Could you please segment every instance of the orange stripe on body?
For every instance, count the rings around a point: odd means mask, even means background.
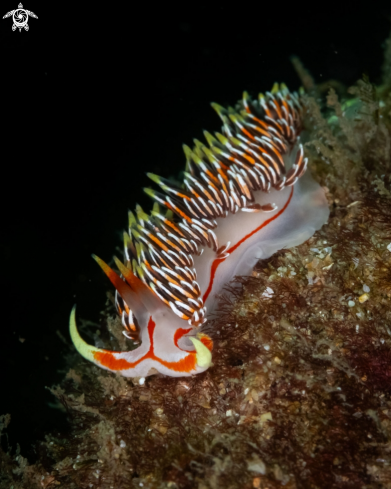
[[[254,137],[248,130],[243,127],[242,126],[241,131],[251,139],[255,139]]]
[[[224,262],[226,258],[221,258],[223,259],[215,259],[212,264],[211,269],[209,285],[203,297],[203,300],[204,304],[209,295],[211,291],[213,284],[217,268],[220,264],[220,263]]]
[[[184,194],[179,192],[178,190],[176,193],[175,191],[175,195],[177,195],[177,196],[187,200],[191,200],[190,197]]]
[[[289,197],[286,203],[282,209],[274,216],[270,218],[258,227],[252,231],[230,248],[225,252],[231,254],[243,243],[263,228],[272,222],[280,216],[286,210],[289,205],[293,195],[294,188],[292,187]],[[203,297],[203,302],[205,303],[212,289],[214,280],[218,266],[227,259],[225,258],[221,259],[215,259],[212,264],[211,268],[209,285]]]
[[[153,241],[161,248],[165,251],[168,251],[169,249],[162,241],[153,234],[152,233],[148,233],[148,237]]]
[[[170,227],[183,237],[185,237],[185,236],[181,231],[179,227],[174,224],[176,223],[174,223],[168,219],[164,219],[163,223]]]
[[[165,205],[171,210],[175,213],[179,214],[179,215],[187,221],[190,222],[192,222],[192,220],[188,215],[183,212],[178,208],[177,207],[173,207],[169,202],[166,202]]]

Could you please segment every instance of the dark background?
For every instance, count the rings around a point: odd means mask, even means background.
[[[11,413],[11,423],[7,431],[10,446],[21,445],[23,455],[34,461],[33,442],[43,438],[46,431],[67,429],[65,415],[51,406],[55,399],[45,387],[59,382],[67,371],[66,356],[71,351],[60,338],[58,331],[68,340],[68,317],[73,304],[78,304],[78,316],[98,321],[110,284],[90,256],[93,252],[108,261],[121,243],[121,234],[127,223],[127,210],[139,203],[149,209],[150,203],[141,188],[150,184],[144,172],[151,171],[166,176],[175,175],[184,167],[183,142],[191,145],[193,138],[203,139],[202,129],[219,130],[220,122],[208,102],[233,105],[245,89],[253,94],[270,89],[274,81],[284,81],[294,90],[300,83],[290,62],[290,55],[298,55],[318,81],[337,79],[349,86],[366,73],[374,83],[380,80],[384,40],[389,36],[391,8],[379,8],[375,2],[354,8],[311,3],[310,9],[295,3],[289,10],[276,2],[268,5],[258,1],[255,8],[244,2],[235,7],[203,5],[197,2],[176,9],[163,2],[159,5],[112,2],[106,6],[90,3],[71,8],[66,1],[61,5],[25,0],[22,5],[40,17],[29,21],[30,32],[11,31],[11,18],[0,21],[1,47],[1,148],[0,163],[1,207],[0,254],[1,272],[0,367],[0,414]],[[18,0],[1,2],[1,16],[17,6]],[[8,445],[4,435],[1,444]]]

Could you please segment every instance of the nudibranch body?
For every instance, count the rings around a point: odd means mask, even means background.
[[[75,346],[81,355],[101,367],[128,377],[144,377],[157,372],[172,376],[187,376],[203,372],[211,365],[213,342],[202,330],[217,301],[215,296],[234,275],[249,275],[257,260],[268,258],[279,249],[292,247],[305,241],[326,222],[329,212],[323,189],[305,172],[307,164],[299,138],[302,127],[302,105],[298,94],[290,92],[285,85],[276,86],[254,102],[245,92],[237,110],[212,104],[223,122],[222,133],[204,133],[209,146],[195,140],[194,149],[183,147],[187,161],[183,185],[178,185],[152,174],[147,174],[165,193],[144,189],[156,201],[150,215],[137,206],[135,215],[129,212],[129,233],[124,234],[124,264],[115,258],[120,276],[99,258],[95,258],[116,288],[116,305],[124,327],[124,334],[140,345],[131,351],[119,352],[104,350],[88,345],[77,332],[74,308],[70,320],[70,333]]]

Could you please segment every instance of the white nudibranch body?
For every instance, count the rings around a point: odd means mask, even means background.
[[[237,110],[212,104],[223,122],[222,132],[214,135],[205,132],[208,147],[196,140],[194,148],[184,147],[187,162],[183,185],[177,185],[154,174],[147,174],[165,193],[144,189],[156,201],[150,215],[137,206],[135,215],[129,212],[129,232],[124,234],[124,264],[115,258],[120,276],[99,258],[94,257],[116,288],[116,306],[124,327],[124,334],[140,345],[135,349],[121,353],[89,346],[77,332],[74,307],[70,320],[70,333],[75,346],[81,355],[101,367],[128,377],[145,377],[157,372],[172,376],[187,376],[203,372],[211,366],[213,342],[202,330],[216,304],[216,296],[234,275],[249,275],[257,260],[268,258],[278,250],[301,244],[327,221],[329,210],[323,189],[305,172],[307,163],[299,137],[302,127],[302,106],[299,94],[289,92],[286,85],[276,86],[253,102],[245,92]]]

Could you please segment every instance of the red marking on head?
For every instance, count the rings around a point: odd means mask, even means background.
[[[193,328],[184,329],[182,328],[178,328],[175,333],[174,336],[174,343],[179,349],[178,342],[182,337],[193,329]]]
[[[201,334],[199,340],[211,351],[213,350],[213,340],[207,335]]]
[[[94,359],[98,362],[103,366],[115,371],[120,370],[124,370],[130,368],[130,363],[124,359],[118,359],[114,357],[114,352],[107,351],[101,352],[99,351],[94,353]],[[134,362],[134,366],[137,364]]]
[[[201,333],[197,335],[200,341],[211,351],[212,351],[213,347],[213,341],[208,335]],[[175,345],[179,348],[178,343],[179,339],[181,338],[186,334],[194,329],[195,328],[182,329],[184,328],[179,328],[175,333],[174,337],[174,341]],[[194,350],[188,351],[190,350],[185,350],[183,351],[193,352],[194,354]]]
[[[289,205],[293,195],[294,187],[292,187],[291,192],[288,199],[283,208],[272,217],[267,220],[258,227],[245,236],[239,241],[234,245],[225,252],[231,254],[239,247],[239,246],[263,228],[269,224],[282,215]],[[215,259],[212,264],[211,268],[209,285],[203,297],[203,302],[205,303],[212,289],[215,276],[218,267],[226,258],[222,259]]]
[[[105,367],[113,371],[125,370],[136,367],[140,363],[146,359],[151,359],[156,361],[170,369],[177,372],[184,372],[188,373],[196,369],[196,352],[194,351],[188,352],[187,356],[176,362],[172,362],[164,360],[155,355],[154,350],[154,344],[153,335],[156,325],[151,316],[150,317],[148,327],[148,333],[150,341],[150,347],[147,353],[134,362],[128,362],[127,360],[115,357],[121,352],[113,352],[105,350],[95,352],[94,355],[95,360]],[[178,347],[177,342],[186,332],[190,331],[191,328],[187,330],[181,329],[177,330],[174,336],[174,344]]]

